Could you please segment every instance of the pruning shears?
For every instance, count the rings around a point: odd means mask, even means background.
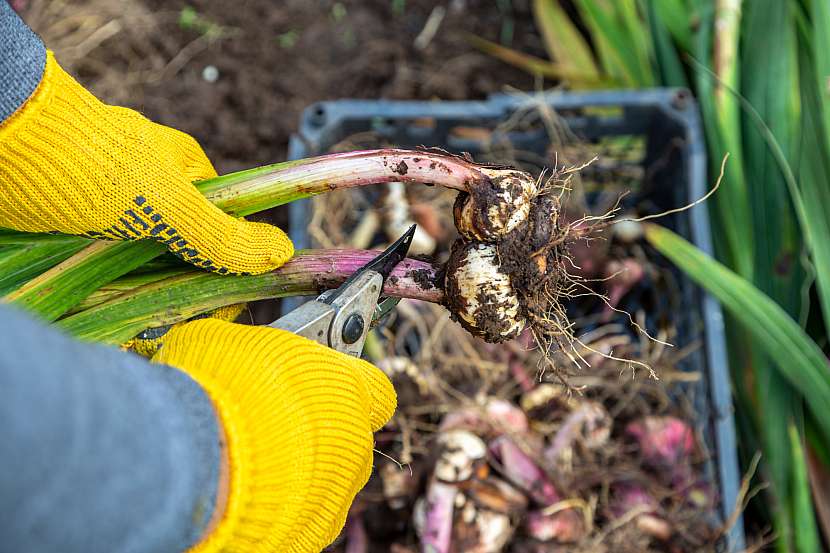
[[[396,306],[401,299],[383,296],[383,287],[395,266],[405,258],[410,246],[416,228],[413,224],[406,232],[385,250],[354,273],[338,288],[327,291],[276,320],[267,326],[289,331],[341,352],[358,357],[361,355],[366,338],[370,329]]]

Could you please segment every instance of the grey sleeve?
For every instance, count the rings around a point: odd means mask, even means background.
[[[17,110],[32,94],[40,82],[45,67],[46,49],[39,37],[23,22],[6,0],[0,0],[0,124]]]
[[[179,552],[198,542],[214,510],[220,467],[219,426],[210,400],[198,384],[182,372],[112,348],[77,342],[9,307],[0,307],[0,552],[122,553]]]

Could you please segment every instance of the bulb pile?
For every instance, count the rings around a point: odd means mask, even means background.
[[[468,192],[459,192],[453,211],[455,224],[461,237],[454,243],[446,271],[445,288],[447,305],[459,322],[472,333],[494,343],[516,338],[527,326],[539,330],[542,335],[555,333],[567,327],[558,298],[558,291],[565,273],[561,261],[564,251],[567,232],[559,226],[560,205],[552,187],[535,181],[528,173],[498,168],[483,168],[488,181],[471,186]]]

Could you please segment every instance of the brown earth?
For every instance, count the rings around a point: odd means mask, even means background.
[[[527,90],[535,86],[533,78],[474,50],[465,39],[470,32],[541,56],[541,44],[533,26],[529,0],[451,0],[442,2],[423,0],[317,1],[223,0],[84,0],[69,2],[54,0],[16,0],[26,21],[41,34],[65,67],[105,101],[136,108],[152,119],[196,136],[221,174],[285,159],[288,136],[295,129],[302,109],[315,101],[340,98],[476,99],[509,86]],[[432,40],[422,50],[414,44],[434,9],[446,11]]]

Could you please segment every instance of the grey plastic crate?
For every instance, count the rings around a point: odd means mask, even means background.
[[[664,210],[683,206],[703,196],[707,190],[705,145],[696,104],[687,90],[680,89],[655,89],[642,91],[615,91],[584,93],[550,93],[540,96],[494,95],[485,101],[386,101],[340,100],[315,104],[306,109],[301,118],[299,131],[290,138],[289,155],[292,160],[325,153],[337,143],[355,133],[372,131],[385,141],[401,148],[438,147],[455,153],[468,152],[481,162],[485,147],[480,141],[460,138],[452,132],[454,128],[475,126],[494,128],[520,110],[531,111],[543,105],[552,109],[565,121],[571,133],[586,141],[612,136],[643,136],[646,142],[646,154],[643,164],[648,167],[665,153],[667,144],[674,144],[676,152],[651,175],[647,189],[648,199]],[[685,360],[683,368],[704,374],[694,390],[695,410],[712,458],[706,468],[708,478],[718,484],[720,501],[716,515],[721,522],[729,517],[736,503],[740,481],[722,311],[717,302],[679,274],[684,313],[680,313],[678,347],[682,347],[702,331],[705,344]],[[709,218],[705,206],[698,206],[661,221],[707,253],[712,253]],[[516,149],[544,154],[550,142],[542,125],[527,130],[507,132],[489,141],[509,140]],[[297,248],[311,247],[306,225],[310,218],[310,199],[290,204],[290,235]],[[726,537],[724,551],[743,551],[745,543],[743,524],[739,518]],[[300,300],[284,302],[283,310],[291,310]]]

